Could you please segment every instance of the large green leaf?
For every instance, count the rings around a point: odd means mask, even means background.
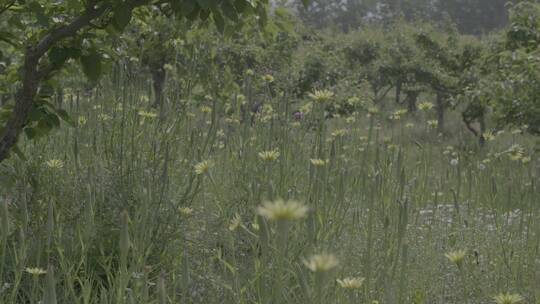
[[[92,81],[97,81],[100,76],[102,71],[101,56],[95,51],[93,51],[87,55],[83,55],[79,58],[84,72],[88,79]]]
[[[113,23],[114,27],[119,31],[123,31],[126,26],[130,23],[132,16],[132,9],[130,6],[126,5],[120,5],[114,10]]]

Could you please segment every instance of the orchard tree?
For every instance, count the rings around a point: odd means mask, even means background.
[[[494,43],[492,53],[488,58],[486,67],[491,72],[488,79],[483,87],[483,91],[489,100],[494,112],[495,119],[500,126],[510,125],[523,128],[534,134],[540,134],[540,26],[540,5],[535,2],[524,1],[511,8],[510,13],[511,23],[502,34],[499,40]]]
[[[52,106],[48,101],[52,95],[50,81],[65,65],[78,60],[84,72],[91,81],[97,81],[102,71],[102,50],[111,46],[98,44],[102,39],[96,39],[98,34],[107,34],[122,31],[130,22],[135,9],[153,7],[162,14],[186,19],[193,23],[212,20],[221,32],[235,24],[239,24],[246,15],[257,15],[261,25],[267,21],[267,0],[124,0],[49,1],[45,0],[9,0],[0,5],[0,13],[2,28],[0,32],[0,44],[13,47],[14,70],[21,70],[13,75],[17,87],[14,96],[14,103],[3,107],[2,111],[8,114],[0,116],[0,156],[0,162],[7,158],[11,149],[16,146],[19,136],[23,131],[30,139],[59,125],[61,119],[67,120],[66,113]]]

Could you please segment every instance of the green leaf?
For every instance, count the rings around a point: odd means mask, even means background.
[[[238,21],[238,14],[234,6],[228,1],[224,1],[221,6],[223,13],[227,18],[235,22]]]
[[[302,2],[305,8],[307,8],[309,5],[311,1],[309,0],[302,0]]]
[[[202,8],[204,10],[208,10],[213,7],[215,6],[215,2],[212,0],[196,0],[196,1],[200,8]]]
[[[244,12],[248,5],[248,3],[244,0],[236,0],[234,3],[234,7],[235,7],[237,12],[241,14],[242,13]]]
[[[83,69],[83,71],[89,80],[93,81],[97,81],[102,73],[101,56],[95,51],[94,51],[87,55],[83,55],[80,57],[80,61]]]
[[[225,25],[225,23],[223,17],[218,13],[213,13],[212,17],[213,17],[214,22],[216,26],[216,27],[220,33],[223,33]]]
[[[132,16],[132,9],[130,6],[126,5],[120,5],[114,10],[113,23],[114,27],[119,31],[123,31],[126,26],[130,23]]]

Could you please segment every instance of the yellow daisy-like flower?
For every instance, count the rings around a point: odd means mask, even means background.
[[[362,286],[365,279],[366,278],[350,277],[346,277],[348,278],[341,279],[337,279],[337,282],[342,288],[347,289],[353,290],[354,289],[360,289]]]
[[[179,207],[178,210],[182,215],[187,216],[192,215],[194,211],[192,208],[188,207]]]
[[[195,169],[195,173],[198,175],[202,175],[207,173],[213,166],[213,162],[206,160],[196,164],[194,167]]]
[[[25,271],[30,274],[34,276],[38,276],[43,275],[47,273],[47,271],[41,268],[34,267],[36,268],[25,268]]]
[[[446,257],[459,268],[461,268],[464,260],[466,256],[466,251],[464,250],[459,250],[455,251],[452,251],[445,254]]]
[[[418,105],[418,109],[420,109],[422,111],[426,111],[432,109],[434,106],[434,104],[429,102],[423,102],[419,104]]]
[[[515,304],[522,303],[524,299],[523,298],[523,297],[517,294],[514,294],[505,293],[497,295],[493,298],[497,304]]]
[[[52,169],[60,169],[64,167],[64,163],[61,160],[57,159],[52,159],[45,162],[45,165]]]
[[[274,82],[274,77],[272,75],[268,74],[267,74],[263,76],[262,75],[262,79],[267,82],[270,83]]]
[[[308,207],[297,201],[293,200],[285,201],[281,199],[272,202],[268,201],[264,202],[263,205],[258,207],[258,214],[270,220],[276,221],[285,220],[297,220],[305,217],[308,211]]]
[[[313,272],[325,272],[337,267],[339,263],[336,257],[332,254],[322,253],[324,254],[319,254],[311,256],[308,260],[304,260],[303,262],[306,267]]]
[[[436,128],[438,125],[438,121],[436,120],[431,120],[427,121],[428,126],[431,128]]]
[[[228,229],[231,231],[235,231],[241,224],[242,220],[239,214],[237,213],[236,213],[231,220]]]
[[[310,159],[311,164],[314,166],[318,167],[325,166],[327,164],[327,160],[319,159]]]
[[[316,90],[312,93],[309,93],[308,95],[311,99],[317,103],[325,103],[329,101],[334,95],[334,93],[328,90]]]
[[[487,132],[486,132],[482,134],[483,138],[487,141],[491,141],[495,140],[496,137],[494,133],[493,135],[493,132],[489,131]]]
[[[140,110],[139,112],[138,110],[138,115],[145,118],[149,118],[152,119],[157,117],[158,116],[157,113],[153,112],[146,111],[142,110]]]
[[[348,132],[348,130],[344,129],[339,129],[332,132],[331,136],[335,138],[342,137],[344,137]]]
[[[200,109],[201,112],[207,114],[212,112],[212,108],[208,106],[202,106]]]
[[[268,151],[263,151],[258,153],[259,158],[263,160],[263,161],[270,162],[276,161],[279,157],[280,156],[280,152],[276,150],[272,150]]]

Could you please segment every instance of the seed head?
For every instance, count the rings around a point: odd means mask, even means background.
[[[311,256],[308,260],[304,260],[303,262],[306,267],[313,272],[325,272],[337,267],[339,263],[337,259],[333,254],[329,254],[323,253],[324,254],[319,254]]]
[[[297,220],[305,217],[308,211],[308,207],[297,201],[293,200],[285,201],[281,199],[272,202],[268,201],[264,202],[262,206],[258,207],[258,214],[268,219],[273,221],[292,220]]]

